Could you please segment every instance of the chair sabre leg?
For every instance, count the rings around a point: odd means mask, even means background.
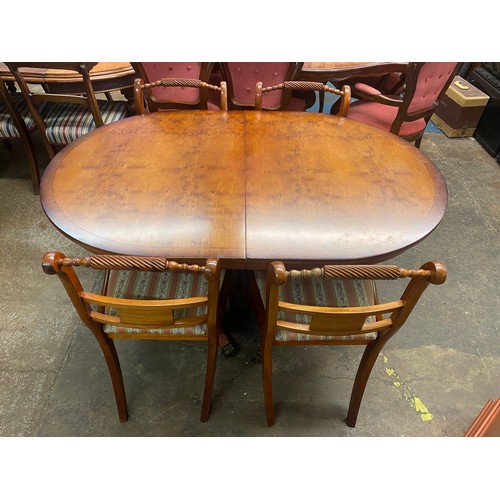
[[[214,341],[209,341],[207,359],[207,365],[205,381],[204,394],[203,398],[202,407],[200,419],[201,422],[207,422],[209,417],[212,396],[214,383],[216,365],[217,355],[217,344],[214,339]]]
[[[263,387],[265,408],[267,423],[268,426],[273,426],[275,422],[275,418],[274,405],[272,391],[272,346],[264,351],[262,358],[263,382]]]
[[[359,410],[368,379],[370,375],[374,365],[378,358],[382,345],[380,344],[367,345],[364,352],[357,371],[351,395],[347,418],[347,425],[350,427],[355,427]]]
[[[106,362],[111,380],[116,402],[119,418],[121,422],[126,422],[128,419],[128,413],[126,397],[121,369],[117,353],[114,344],[111,339],[105,338],[97,338]]]

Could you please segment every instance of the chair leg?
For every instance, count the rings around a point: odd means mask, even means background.
[[[234,279],[233,270],[226,270],[219,294],[218,313],[218,326],[217,326],[219,333],[218,340],[218,344],[221,349],[222,354],[227,357],[234,355],[236,352],[236,348],[226,334],[221,328],[222,319],[225,313],[227,304],[233,291]]]
[[[111,380],[117,406],[120,422],[126,422],[128,419],[128,412],[125,391],[121,369],[115,346],[112,340],[107,337],[99,335],[96,338],[100,346],[106,362]]]
[[[263,350],[262,361],[263,387],[265,408],[267,423],[268,426],[273,426],[275,422],[275,416],[272,389],[272,343],[268,343]]]
[[[23,138],[25,145],[25,150],[31,172],[33,191],[35,195],[39,195],[40,177],[41,179],[40,172],[38,162],[36,155],[34,151],[34,147],[29,137]]]
[[[206,371],[204,393],[200,420],[207,423],[209,416],[214,383],[217,355],[217,341],[214,339],[209,339],[208,343],[207,366]]]
[[[324,108],[325,93],[323,92],[319,92],[319,113],[322,113]]]
[[[351,395],[347,418],[347,425],[350,427],[355,427],[358,414],[362,399],[366,386],[368,380],[374,365],[377,360],[382,347],[382,343],[369,344],[365,349],[357,371]]]

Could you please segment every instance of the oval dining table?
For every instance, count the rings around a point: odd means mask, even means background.
[[[447,188],[441,173],[428,157],[412,145],[394,135],[348,118],[309,112],[201,111],[161,112],[131,117],[96,129],[67,146],[51,161],[42,178],[40,196],[43,209],[54,226],[70,239],[92,252],[164,257],[200,262],[211,256],[219,257],[225,269],[265,269],[274,259],[297,265],[322,265],[328,263],[378,263],[394,257],[426,238],[442,220],[447,204]]]

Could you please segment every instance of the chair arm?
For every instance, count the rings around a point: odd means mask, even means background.
[[[352,97],[388,105],[396,106],[400,106],[402,103],[402,99],[398,99],[384,95],[377,89],[366,84],[358,82],[353,84],[352,89]]]

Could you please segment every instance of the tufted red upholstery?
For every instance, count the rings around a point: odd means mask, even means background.
[[[142,66],[147,76],[147,81],[152,82],[166,78],[180,78],[201,79],[202,62],[142,62]],[[180,87],[155,87],[152,91],[153,96],[159,100],[176,101],[191,103],[196,103],[200,97],[198,88]]]
[[[237,108],[246,107],[253,110],[255,103],[255,90],[257,82],[262,82],[264,87],[277,85],[287,80],[293,80],[298,71],[301,67],[302,63],[281,62],[229,62],[223,63],[224,77],[228,85],[228,94],[231,108]],[[275,110],[280,109],[282,102],[282,91],[277,91],[263,95],[263,109]],[[287,109],[295,111],[303,111],[306,107],[305,100],[291,97],[289,101]]]
[[[363,83],[355,84],[353,88],[353,96],[359,100],[350,104],[348,117],[357,120],[371,124],[381,129],[389,131],[402,137],[419,147],[425,128],[441,98],[459,67],[459,63],[453,62],[426,62],[422,63],[408,63],[405,75],[405,88],[402,95],[384,95],[380,89],[373,88]]]
[[[381,129],[389,130],[396,118],[398,111],[397,107],[381,105],[373,102],[360,102],[351,104],[348,114],[349,118],[373,125]],[[399,135],[409,135],[417,133],[425,129],[426,125],[425,119],[421,118],[412,122],[403,122],[400,129]]]
[[[456,66],[455,62],[427,62],[422,67],[418,75],[416,85],[415,94],[408,108],[409,113],[417,112],[424,108],[430,107],[439,97],[441,91],[452,74]]]

